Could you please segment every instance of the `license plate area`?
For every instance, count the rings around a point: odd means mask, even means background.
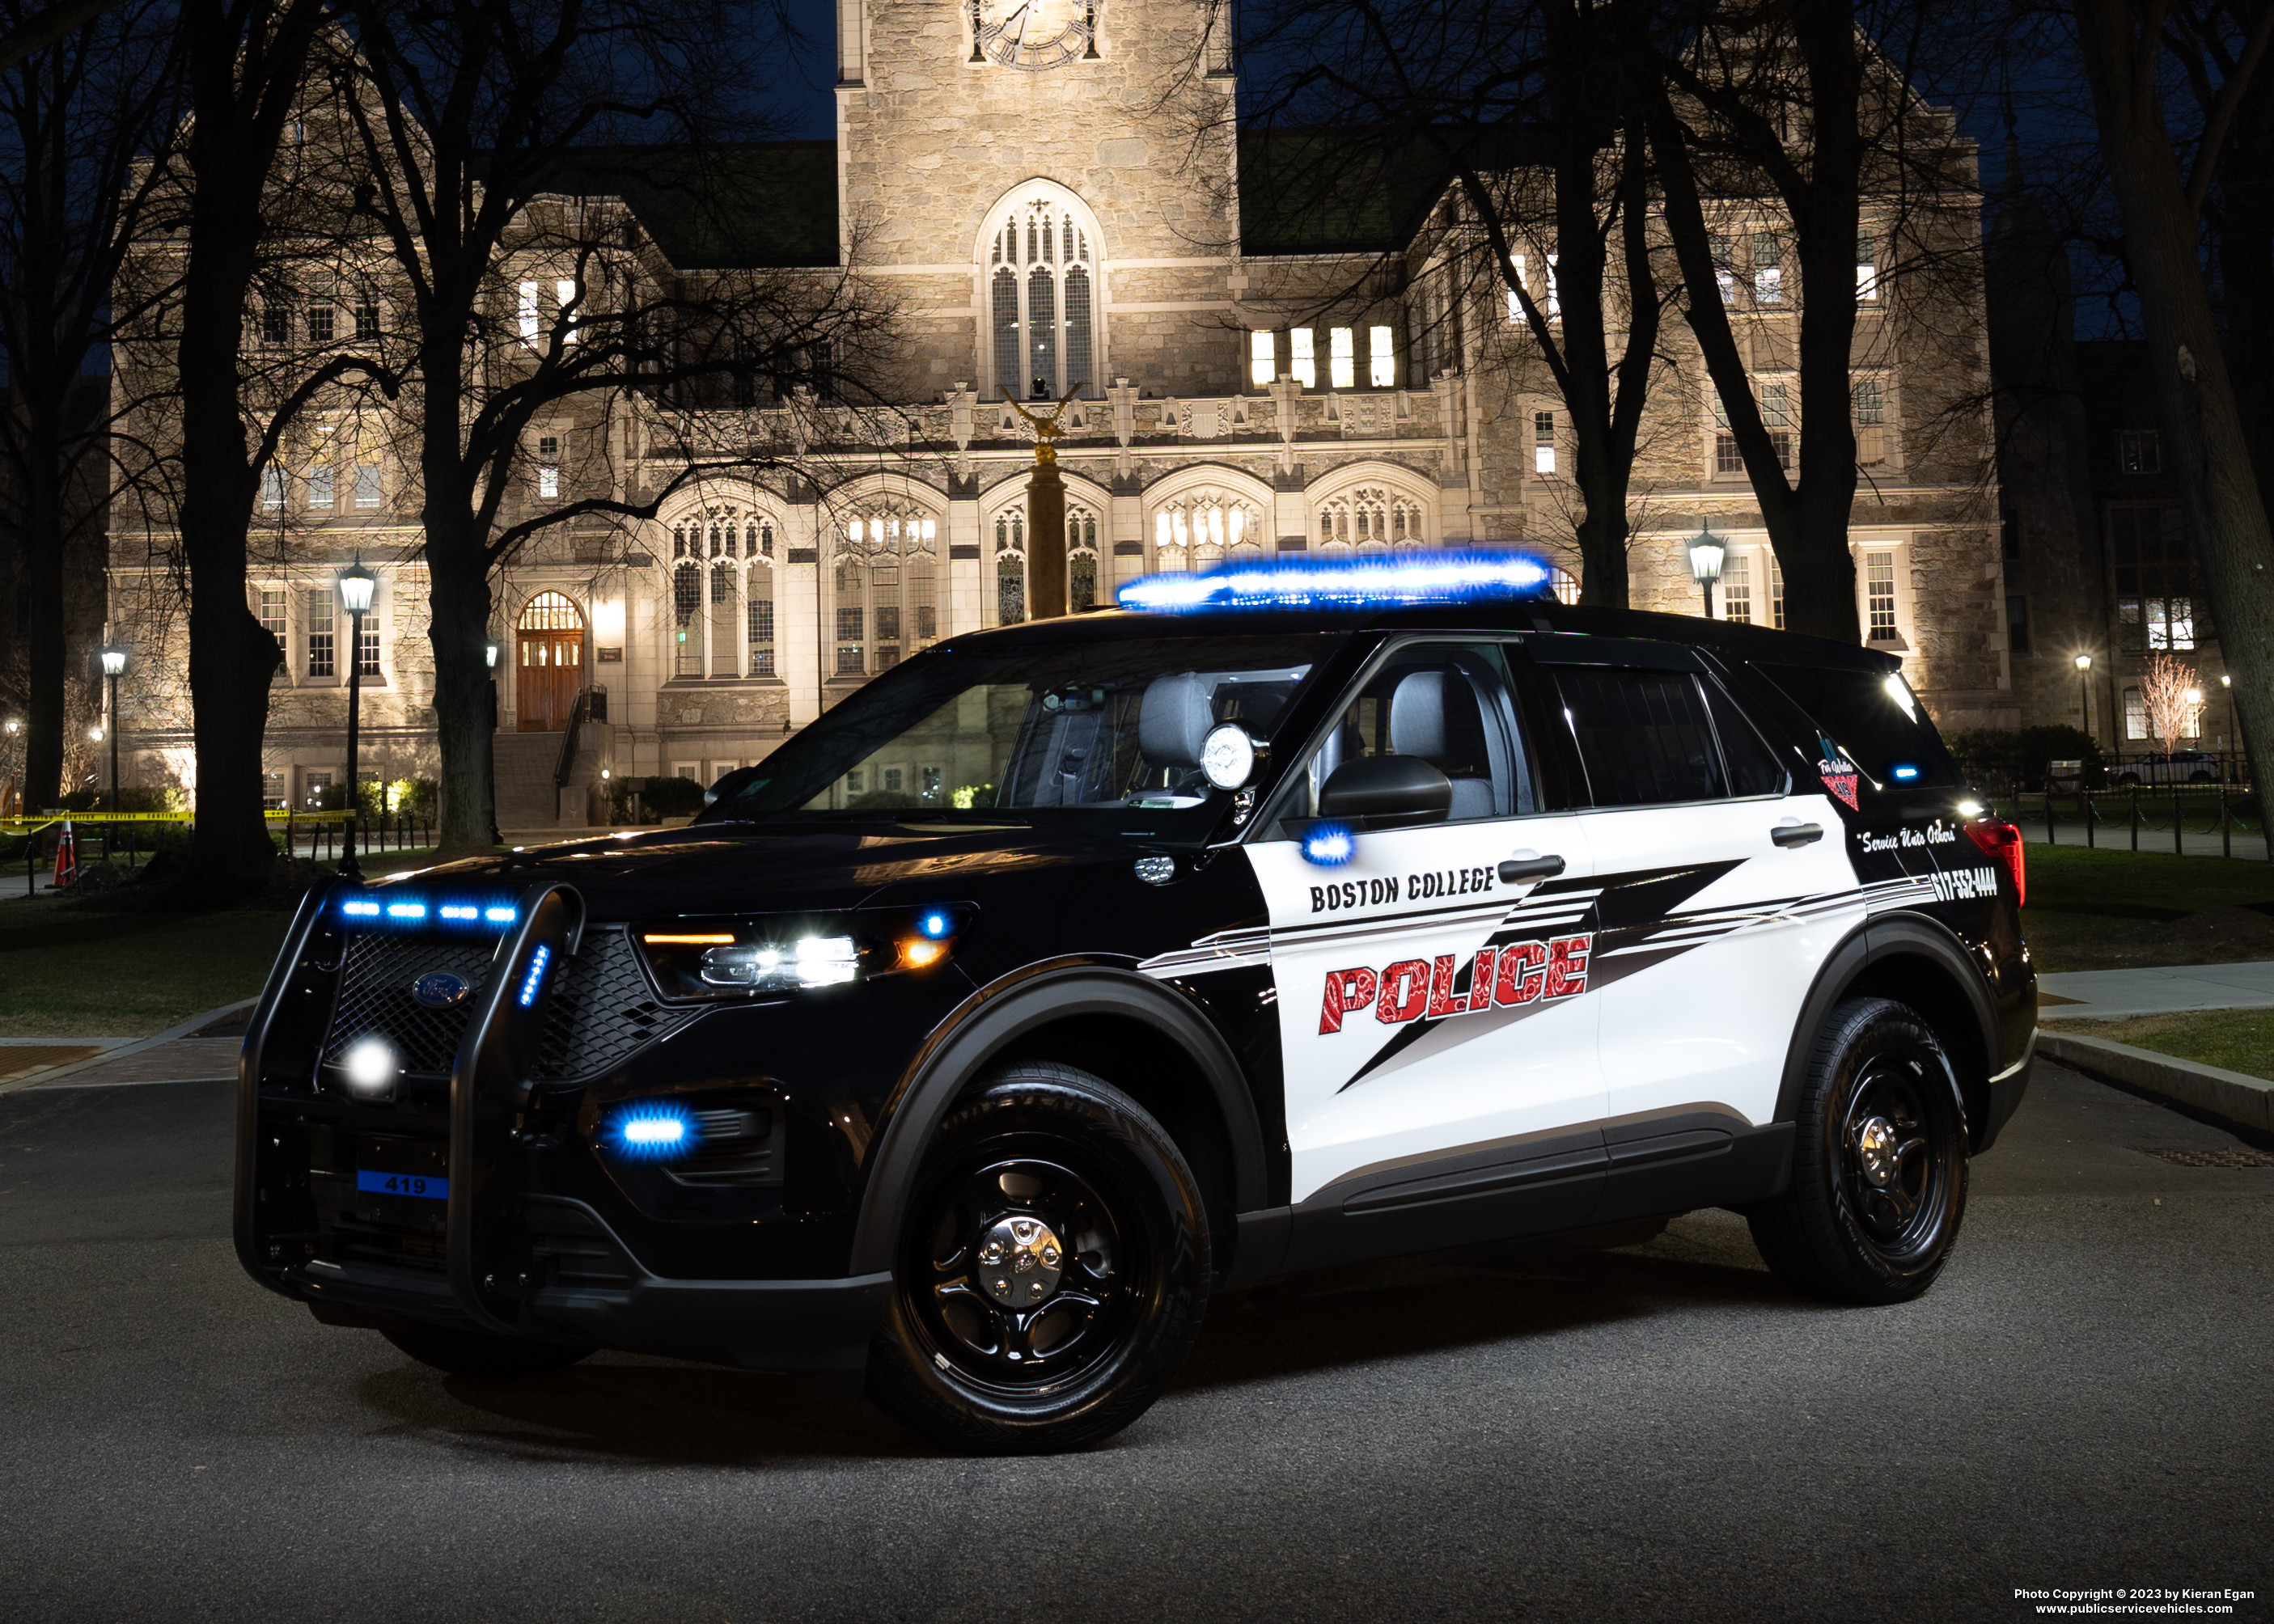
[[[405,1139],[365,1137],[358,1148],[357,1189],[359,1195],[397,1199],[423,1207],[447,1202],[448,1190],[447,1147]]]

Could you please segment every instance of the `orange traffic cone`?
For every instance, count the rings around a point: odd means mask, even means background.
[[[77,876],[75,838],[72,824],[66,820],[58,838],[52,884],[58,890],[65,888],[75,882]]]

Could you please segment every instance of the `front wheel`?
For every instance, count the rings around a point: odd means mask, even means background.
[[[1172,1139],[1143,1109],[1098,1079],[1065,1066],[1030,1064],[1010,1069],[950,1111],[910,1192],[897,1256],[896,1287],[870,1365],[870,1396],[901,1423],[952,1446],[999,1455],[1085,1447],[1130,1424],[1161,1395],[1181,1366],[1201,1327],[1211,1274],[1208,1226],[1198,1186]]]
[[[1954,1247],[1964,1206],[1968,1169],[1966,1122],[1951,1064],[1930,1026],[1909,1006],[1881,998],[1855,998],[1836,1006],[1821,1032],[1798,1107],[1791,1183],[1783,1195],[1752,1207],[1748,1215],[1755,1243],[1773,1272],[1787,1284],[1812,1295],[1849,1303],[1886,1304],[1915,1298],[1934,1283]]]

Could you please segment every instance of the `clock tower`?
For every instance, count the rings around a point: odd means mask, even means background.
[[[907,399],[936,400],[961,382],[996,401],[1006,386],[1021,399],[1053,397],[1075,385],[1095,400],[1119,376],[1154,395],[1217,394],[1239,387],[1239,346],[1225,329],[1231,313],[1232,81],[1225,62],[1193,71],[1202,44],[1228,27],[1228,15],[1209,0],[838,0],[840,233],[847,264],[885,281],[900,304]]]

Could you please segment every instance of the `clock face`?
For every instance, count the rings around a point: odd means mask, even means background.
[[[1002,65],[1027,71],[1043,71],[1065,65],[1094,54],[1096,9],[1094,0],[971,0],[975,35],[975,56],[982,54]]]

